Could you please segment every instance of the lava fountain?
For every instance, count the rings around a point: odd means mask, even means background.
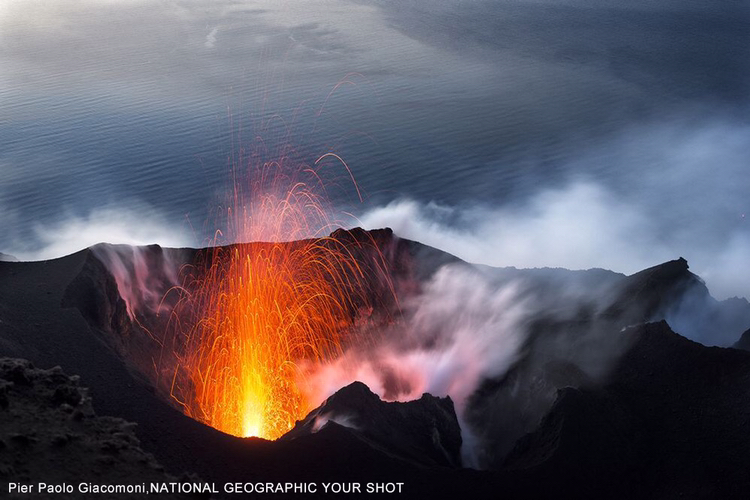
[[[328,235],[338,225],[330,221],[324,197],[315,192],[326,193],[315,167],[296,168],[294,176],[285,174],[282,162],[271,162],[254,168],[252,178],[244,183],[234,176],[234,189],[226,212],[228,237],[217,231],[212,245],[202,253],[197,263],[183,270],[183,284],[170,321],[176,364],[169,393],[189,416],[227,433],[241,437],[256,436],[272,440],[280,437],[313,408],[300,389],[305,380],[299,363],[318,363],[333,359],[342,352],[342,345],[364,311],[371,310],[366,284],[370,266],[363,266],[355,255],[363,244],[354,238],[340,238],[344,230]],[[220,246],[223,239],[239,243]],[[380,263],[376,267],[382,271],[386,266]]]

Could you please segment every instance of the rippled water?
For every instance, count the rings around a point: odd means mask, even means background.
[[[625,7],[610,1],[531,2],[362,0],[141,2],[134,0],[41,2],[8,0],[0,4],[0,222],[8,250],[32,251],[39,244],[39,230],[102,208],[138,207],[202,238],[226,186],[228,165],[244,148],[266,147],[270,160],[285,143],[296,147],[298,160],[310,162],[330,150],[346,159],[366,197],[362,206],[346,181],[331,194],[335,203],[359,213],[400,198],[452,206],[507,207],[533,198],[544,188],[560,187],[580,177],[594,181],[659,215],[657,223],[674,228],[675,221],[700,220],[699,227],[721,227],[723,239],[737,228],[726,222],[747,209],[740,200],[750,184],[742,175],[705,196],[713,201],[721,195],[731,202],[712,205],[712,220],[702,221],[698,204],[680,202],[696,183],[674,174],[679,140],[722,127],[732,132],[729,161],[700,160],[689,169],[699,179],[735,176],[747,167],[735,163],[749,151],[746,141],[750,50],[747,9],[736,2],[634,2]],[[659,181],[666,208],[649,202]],[[670,172],[671,177],[655,179],[654,171]]]

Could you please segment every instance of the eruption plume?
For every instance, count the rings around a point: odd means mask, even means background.
[[[249,183],[235,182],[230,204],[226,211],[229,241],[239,242],[228,246],[219,246],[223,233],[217,232],[211,247],[204,252],[195,266],[183,269],[183,285],[179,290],[180,298],[169,321],[177,363],[172,378],[170,393],[188,415],[229,434],[276,439],[312,410],[312,404],[299,388],[300,362],[319,362],[340,355],[348,333],[354,329],[361,311],[371,311],[365,285],[370,271],[353,256],[366,244],[354,238],[345,238],[342,230],[325,237],[336,224],[329,219],[324,198],[315,192],[323,184],[313,168],[295,169],[294,175],[287,175],[280,161],[254,168]]]

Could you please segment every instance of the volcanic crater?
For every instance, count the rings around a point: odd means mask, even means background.
[[[384,230],[339,230],[330,237],[346,244],[362,275],[360,294],[346,306],[348,326],[339,351],[318,362],[333,363],[338,354],[355,351],[354,360],[368,360],[373,388],[356,378],[331,391],[276,440],[230,435],[188,415],[173,388],[181,355],[173,337],[165,336],[179,301],[180,272],[205,266],[206,249],[176,249],[102,244],[62,258],[43,262],[0,262],[0,418],[4,422],[0,444],[0,474],[5,482],[34,481],[54,464],[65,463],[66,482],[90,481],[89,458],[97,462],[98,481],[142,481],[144,469],[154,479],[180,477],[219,484],[235,482],[362,482],[403,483],[402,498],[675,498],[737,498],[750,489],[750,352],[746,352],[750,307],[744,299],[717,301],[681,257],[629,276],[600,269],[589,270],[490,268],[468,264],[453,256]],[[504,366],[471,371],[471,363],[433,373],[460,381],[464,371],[477,373],[470,394],[413,394],[420,387],[398,367],[366,357],[386,345],[426,357],[429,363],[444,363],[457,342],[472,342],[471,336],[410,338],[404,331],[414,315],[414,304],[447,269],[458,269],[467,276],[481,275],[485,287],[513,287],[513,300],[525,306],[513,324],[523,330]],[[733,334],[739,342],[733,347],[705,347],[674,332],[672,324],[690,325],[707,339],[714,328]],[[504,339],[489,332],[485,351],[502,351]],[[248,252],[261,251],[264,243],[248,246]],[[686,303],[690,304],[691,318],[684,317]],[[426,387],[448,387],[432,380]],[[460,310],[461,298],[452,298]]]

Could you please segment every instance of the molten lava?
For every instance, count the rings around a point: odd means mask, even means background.
[[[300,362],[321,362],[341,354],[342,343],[360,309],[367,307],[368,300],[363,285],[366,273],[352,254],[356,239],[330,236],[301,239],[315,233],[328,233],[333,225],[327,219],[322,200],[304,182],[275,173],[271,187],[262,178],[252,184],[246,197],[236,182],[231,207],[227,211],[231,240],[256,242],[211,247],[203,256],[203,261],[184,273],[185,281],[171,324],[178,329],[174,350],[178,360],[170,393],[188,415],[228,434],[276,439],[286,432],[313,408],[298,386],[301,377]],[[290,187],[283,196],[275,195],[286,182]],[[261,173],[267,173],[272,165],[264,165]]]

